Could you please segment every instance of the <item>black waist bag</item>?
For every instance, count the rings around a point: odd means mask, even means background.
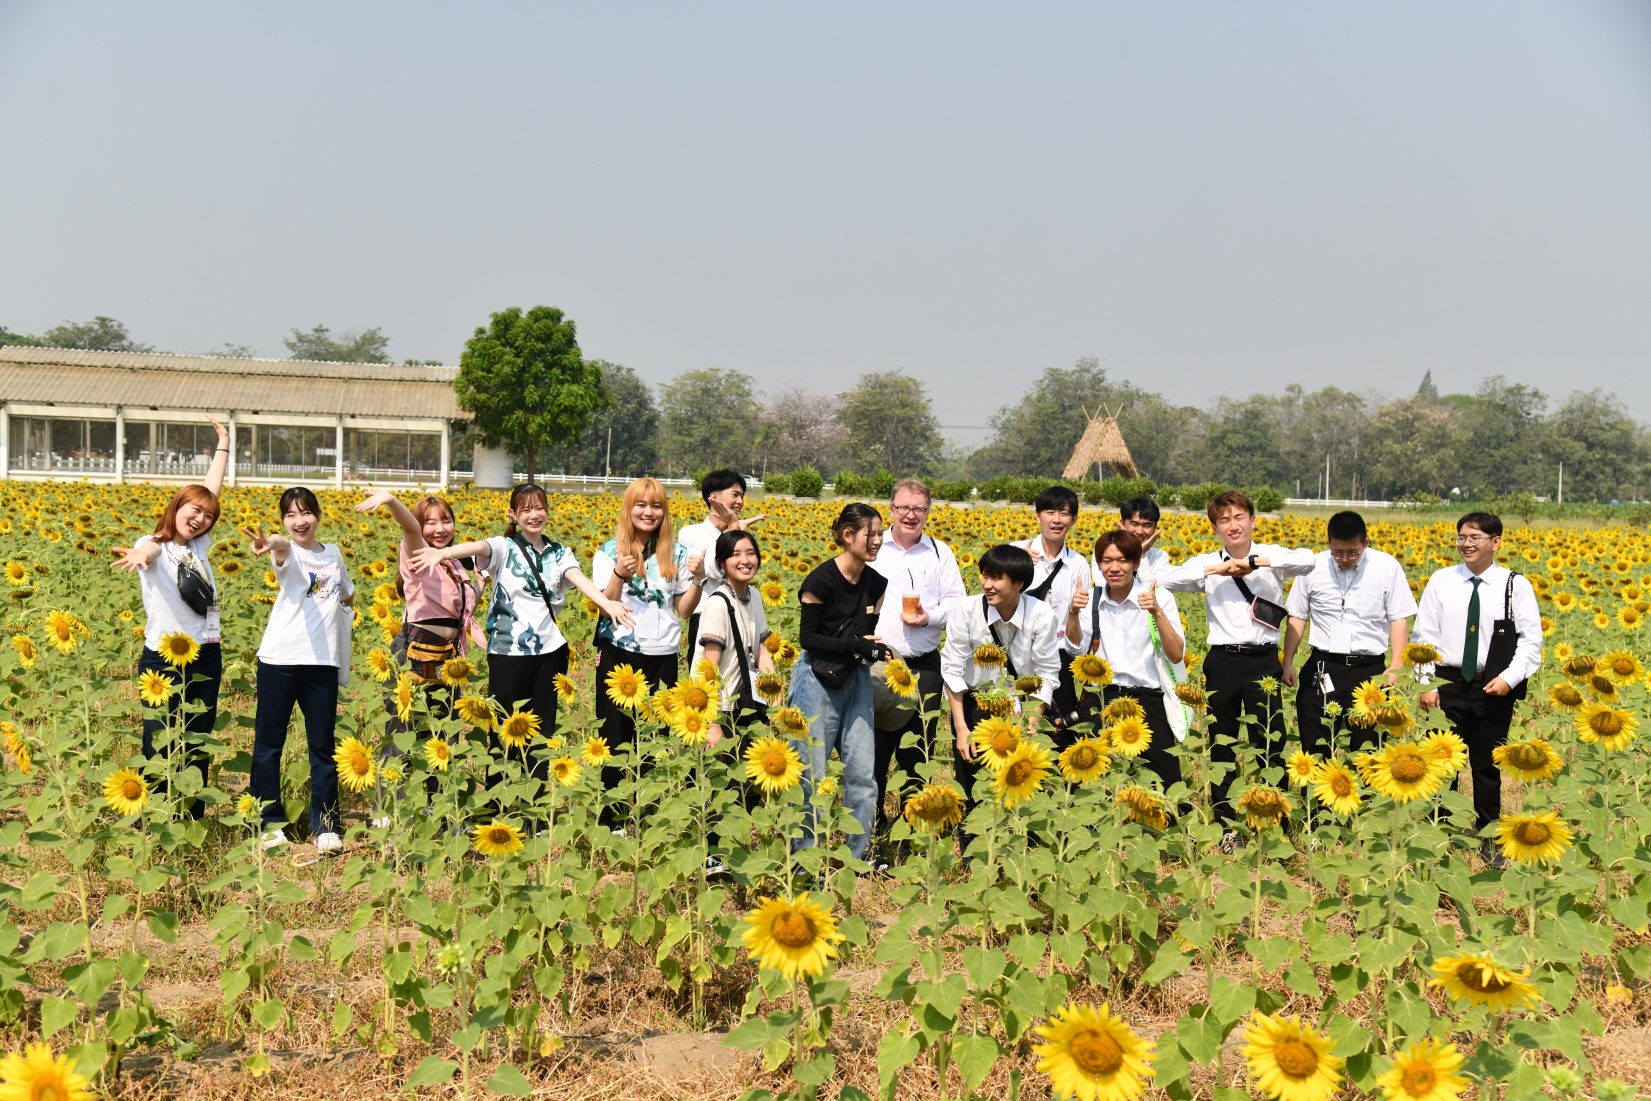
[[[213,587],[201,571],[196,569],[187,557],[177,561],[176,582],[180,598],[196,615],[206,616],[213,603],[215,595]]]

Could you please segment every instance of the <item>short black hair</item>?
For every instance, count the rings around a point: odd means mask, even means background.
[[[862,502],[851,502],[845,506],[831,526],[832,541],[840,547],[846,547],[845,539],[847,534],[857,532],[866,528],[874,521],[881,523],[882,519],[881,514],[873,507]]]
[[[1030,554],[1023,548],[1007,544],[1001,544],[988,549],[978,560],[978,571],[983,576],[1006,578],[1016,583],[1022,591],[1031,585],[1034,574],[1034,564]]]
[[[280,515],[284,517],[295,504],[301,511],[310,513],[319,519],[323,514],[316,496],[309,488],[299,486],[289,488],[283,492],[279,500]]]
[[[1119,508],[1120,521],[1126,521],[1138,517],[1156,525],[1161,520],[1161,509],[1153,497],[1142,495],[1127,500]]]
[[[1340,511],[1331,516],[1327,523],[1327,536],[1328,540],[1345,541],[1359,540],[1368,541],[1368,532],[1366,523],[1359,513],[1352,511]]]
[[[1463,516],[1457,521],[1456,529],[1459,534],[1464,526],[1473,525],[1486,535],[1492,537],[1500,537],[1503,533],[1503,524],[1499,516],[1488,512],[1480,511],[1474,511]]]
[[[702,478],[700,485],[702,500],[708,502],[712,495],[737,485],[743,490],[747,489],[747,483],[743,476],[733,470],[724,468],[711,471]]]
[[[1062,485],[1054,485],[1046,488],[1037,495],[1033,504],[1034,513],[1053,510],[1067,512],[1076,518],[1080,508],[1078,495],[1069,487]]]
[[[745,530],[731,529],[721,533],[718,537],[713,550],[713,559],[720,570],[725,561],[734,554],[742,541],[749,541],[758,559],[759,568],[761,563],[761,549],[755,534]]]

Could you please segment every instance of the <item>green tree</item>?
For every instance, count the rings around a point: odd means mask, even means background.
[[[35,347],[42,346],[45,342],[39,337],[8,330],[5,326],[0,325],[0,346],[10,345],[15,346],[31,346]]]
[[[133,342],[125,325],[115,319],[99,315],[89,322],[77,323],[66,322],[44,332],[39,342],[42,346],[103,351],[154,352],[153,346]]]
[[[839,419],[847,433],[847,452],[853,468],[867,473],[884,470],[899,474],[926,473],[938,463],[944,450],[944,441],[923,384],[901,371],[863,374],[855,388],[839,396]]]
[[[1086,412],[1097,415],[1104,408],[1126,406],[1140,395],[1133,386],[1111,382],[1095,357],[1080,358],[1072,368],[1046,368],[1016,405],[1002,407],[988,421],[995,435],[977,459],[980,474],[987,477],[1002,474],[1059,478],[1087,427]],[[1126,441],[1133,447],[1135,442],[1126,432]]]
[[[619,475],[638,476],[651,470],[658,461],[660,415],[649,386],[629,367],[600,360],[591,360],[602,371],[602,384],[610,399],[608,404],[595,412],[580,438],[571,446],[560,453],[559,458],[567,474],[601,475],[609,470],[609,450],[611,430],[611,471]]]
[[[307,333],[294,328],[283,342],[291,354],[291,359],[329,362],[388,363],[387,347],[389,340],[377,326],[358,332],[344,331],[335,339],[327,327],[319,324]]]
[[[1643,430],[1623,409],[1621,399],[1598,389],[1575,393],[1544,423],[1545,453],[1551,468],[1541,470],[1529,490],[1551,496],[1557,492],[1558,464],[1564,463],[1564,493],[1566,500],[1601,501],[1638,497],[1640,487],[1644,485]]]
[[[465,345],[454,387],[458,405],[472,415],[475,429],[486,447],[505,445],[525,459],[528,478],[535,477],[537,455],[580,439],[594,413],[608,405],[610,399],[603,386],[601,365],[582,359],[574,324],[557,308],[538,306],[524,312],[517,306],[492,314],[488,326],[477,328]]]
[[[1513,384],[1500,375],[1486,379],[1473,396],[1454,395],[1447,400],[1456,405],[1460,430],[1455,438],[1457,461],[1462,471],[1463,491],[1473,496],[1506,495],[1544,484],[1545,470],[1558,468],[1544,456],[1545,434],[1542,421],[1547,398],[1540,390],[1521,384]]]
[[[743,471],[750,470],[759,424],[760,409],[755,396],[752,379],[741,372],[718,369],[686,371],[661,387],[661,453],[668,470],[677,474],[722,466]]]
[[[1423,493],[1445,498],[1461,479],[1453,437],[1458,431],[1454,409],[1418,393],[1379,407],[1371,416],[1363,431],[1365,476],[1372,496],[1397,499]]]
[[[1284,479],[1279,453],[1282,440],[1281,412],[1289,400],[1254,394],[1246,399],[1221,398],[1209,415],[1206,429],[1192,459],[1199,479],[1246,486],[1279,485]]]

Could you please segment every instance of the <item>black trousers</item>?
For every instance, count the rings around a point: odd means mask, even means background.
[[[1121,697],[1130,697],[1140,705],[1152,735],[1150,743],[1141,755],[1141,762],[1157,775],[1166,792],[1181,779],[1179,760],[1169,752],[1175,743],[1161,691],[1155,688],[1149,689],[1110,685],[1104,689],[1104,701],[1109,704]]]
[[[1266,695],[1259,682],[1268,677],[1282,680],[1282,666],[1276,649],[1253,653],[1236,653],[1220,647],[1211,647],[1204,668],[1211,720],[1209,758],[1213,764],[1236,762],[1233,746],[1221,743],[1220,738],[1241,738],[1245,736],[1240,716],[1246,713],[1254,717],[1247,730],[1250,744],[1260,750],[1259,768],[1282,767],[1285,728],[1281,695]],[[1211,785],[1212,802],[1216,818],[1228,822],[1234,820],[1227,794],[1237,770]]]
[[[877,795],[874,835],[883,836],[889,823],[884,807],[891,761],[906,779],[897,793],[902,803],[909,792],[918,785],[918,765],[934,756],[937,718],[925,722],[921,713],[926,709],[947,710],[949,706],[942,677],[939,650],[903,659],[917,676],[919,705],[904,725],[894,730],[875,729],[874,761]],[[908,748],[901,745],[908,733],[917,733],[921,740]]]
[[[1377,728],[1351,725],[1346,719],[1353,706],[1352,693],[1358,685],[1382,674],[1385,669],[1385,655],[1372,655],[1357,664],[1348,665],[1339,655],[1335,659],[1321,657],[1319,651],[1313,649],[1301,671],[1296,700],[1296,712],[1302,747],[1308,753],[1323,757],[1328,754],[1333,729],[1325,720],[1325,707],[1332,699],[1342,707],[1342,715],[1336,723],[1335,739],[1351,752],[1374,748],[1377,742]],[[1320,684],[1320,670],[1328,675],[1334,690],[1327,700]]]
[[[1510,696],[1492,697],[1483,692],[1484,679],[1464,684],[1459,668],[1438,667],[1435,673],[1445,681],[1438,688],[1441,706],[1456,733],[1468,747],[1474,806],[1478,828],[1482,829],[1499,818],[1501,813],[1501,774],[1493,760],[1493,751],[1506,743],[1516,701]]]
[[[558,699],[555,689],[555,676],[566,673],[569,663],[569,647],[564,645],[551,652],[534,655],[511,655],[489,654],[489,694],[509,713],[519,707],[539,717],[541,737],[548,739],[556,733]],[[548,778],[548,756],[530,743],[527,749],[528,771],[541,782]],[[502,756],[503,746],[494,732],[488,737],[491,753]]]
[[[679,654],[647,655],[623,650],[606,643],[598,643],[598,659],[596,673],[596,714],[600,733],[615,752],[623,746],[633,746],[636,740],[635,715],[616,704],[608,697],[605,682],[610,672],[619,665],[628,664],[646,678],[650,692],[675,685],[679,679]],[[611,802],[605,805],[601,813],[601,823],[611,829],[622,825],[629,815],[621,815]],[[610,791],[626,778],[626,769],[610,765],[602,769],[603,784]]]
[[[210,758],[202,744],[211,734],[216,724],[222,669],[221,644],[202,643],[195,661],[179,670],[167,663],[158,652],[145,647],[140,656],[136,673],[154,672],[166,676],[175,689],[166,704],[163,717],[158,709],[144,707],[142,725],[142,750],[146,759],[156,756],[155,738],[176,722],[185,703],[205,704],[205,711],[183,716],[182,740],[171,751],[183,755],[185,767],[196,770],[203,788],[207,783]],[[194,799],[188,812],[193,819],[204,817],[205,803]],[[156,783],[157,792],[165,789],[164,778]]]

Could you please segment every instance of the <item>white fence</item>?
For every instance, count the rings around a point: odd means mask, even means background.
[[[1381,509],[1394,507],[1394,502],[1381,500],[1316,499],[1296,498],[1286,498],[1283,503],[1288,506],[1345,509],[1358,509],[1362,508]]]

